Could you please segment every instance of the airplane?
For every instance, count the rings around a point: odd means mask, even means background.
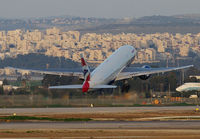
[[[200,91],[200,83],[194,82],[187,82],[189,83],[184,83],[184,84],[176,88],[176,91],[181,92],[194,91]]]
[[[185,66],[179,67],[155,68],[151,68],[151,67],[147,65],[140,67],[128,67],[132,62],[137,52],[135,48],[132,46],[128,45],[124,45],[117,49],[116,51],[97,67],[93,70],[90,69],[88,65],[83,56],[84,55],[81,55],[81,59],[82,71],[80,70],[75,70],[65,69],[65,71],[55,70],[43,70],[25,69],[9,67],[7,68],[13,69],[19,71],[28,71],[38,73],[57,75],[72,76],[76,76],[84,80],[83,84],[75,85],[66,85],[54,86],[50,86],[49,89],[82,89],[82,92],[87,92],[91,90],[101,89],[106,88],[115,88],[118,86],[112,85],[114,81],[123,80],[135,77],[138,77],[143,80],[147,80],[151,75],[152,74],[160,73],[189,68],[194,66],[192,65]]]

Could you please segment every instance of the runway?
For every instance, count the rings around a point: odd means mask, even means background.
[[[5,130],[31,130],[54,129],[101,129],[200,129],[200,121],[92,121],[88,122],[13,122],[9,123],[5,122],[4,123],[0,123],[0,130],[4,129]]]
[[[19,115],[37,115],[60,114],[70,114],[87,113],[127,113],[132,112],[130,113],[148,112],[155,112],[164,111],[168,111],[173,110],[171,111],[188,110],[195,110],[195,106],[168,106],[166,107],[97,107],[89,108],[91,107],[73,108],[0,108],[0,115],[11,115],[14,113],[18,114]]]
[[[0,138],[28,138],[32,137],[37,138],[42,138],[40,137],[48,138],[52,137],[57,138],[106,138],[146,138],[150,139],[161,138],[168,138],[169,136],[173,139],[182,138],[180,139],[196,138],[200,138],[200,118],[200,113],[194,111],[196,106],[172,106],[168,107],[97,107],[89,108],[91,107],[75,108],[7,108],[0,108],[0,115],[1,117],[14,115],[14,113],[19,116],[25,115],[30,116],[48,117],[59,118],[90,118],[93,120],[87,122],[73,121],[69,122],[57,121],[47,121],[27,120],[23,121],[3,120],[0,123]],[[175,117],[171,119],[167,117]],[[176,117],[180,117],[177,120]]]

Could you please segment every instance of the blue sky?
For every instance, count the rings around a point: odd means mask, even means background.
[[[155,15],[169,15],[186,14],[190,14],[194,13],[196,14],[200,14],[200,0],[0,0],[0,17],[13,18],[20,18],[27,17],[25,18],[34,17],[56,16],[63,15],[69,15],[85,17],[98,17],[113,18],[136,17]]]

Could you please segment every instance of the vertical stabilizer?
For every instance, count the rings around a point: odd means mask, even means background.
[[[87,92],[89,88],[90,74],[90,70],[83,56],[83,54],[81,54],[81,63],[84,76],[84,81],[82,89],[83,92]]]

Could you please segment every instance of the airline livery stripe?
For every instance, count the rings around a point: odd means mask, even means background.
[[[82,58],[81,57],[81,62],[82,66],[85,66],[86,64],[84,59]]]

